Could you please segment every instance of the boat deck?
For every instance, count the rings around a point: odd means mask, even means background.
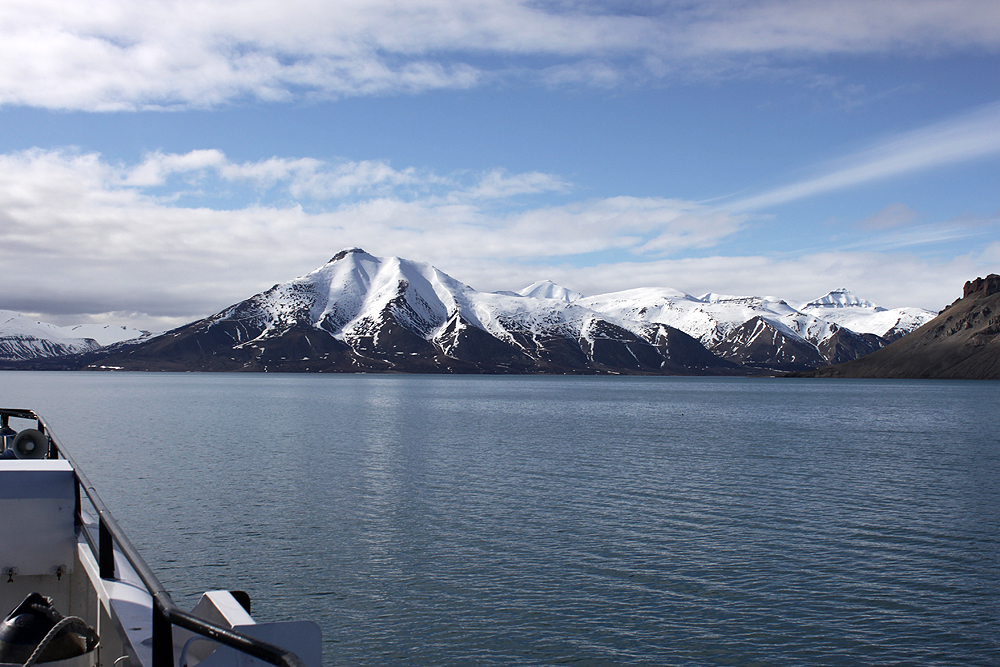
[[[98,648],[85,664],[109,667],[231,667],[253,664],[272,664],[284,667],[321,667],[321,632],[315,623],[308,621],[258,624],[230,591],[207,591],[192,612],[181,612],[121,530],[85,476],[48,433],[42,420],[26,410],[0,410],[6,424],[10,417],[34,420],[38,432],[45,432],[48,445],[43,458],[0,459],[0,512],[6,518],[0,524],[0,611],[5,615],[34,591],[46,596],[63,615],[80,617],[101,636]]]

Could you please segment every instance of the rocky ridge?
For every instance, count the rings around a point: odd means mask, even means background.
[[[991,379],[1000,379],[1000,275],[992,274],[979,278],[965,283],[962,297],[943,310],[939,315],[916,330],[869,356],[846,363],[822,368],[810,374],[817,377],[873,378]]]

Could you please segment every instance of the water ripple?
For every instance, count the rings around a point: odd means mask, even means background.
[[[19,374],[16,379],[22,402],[41,407],[78,454],[126,528],[177,597],[189,601],[206,586],[250,590],[256,615],[266,620],[310,617],[323,626],[327,665],[1000,665],[1000,448],[994,416],[1000,397],[999,383],[595,378],[305,377]],[[150,430],[176,433],[177,415],[185,415],[183,457],[150,443]],[[113,406],[115,441],[96,415]],[[132,472],[156,470],[151,481]]]

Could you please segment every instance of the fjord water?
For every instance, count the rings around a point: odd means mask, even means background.
[[[326,665],[1000,665],[1000,383],[974,382],[594,377],[513,377],[179,374],[0,373],[4,405],[38,409],[80,461],[125,529],[181,605],[190,607],[204,588],[247,589],[259,620],[315,619],[324,631]]]

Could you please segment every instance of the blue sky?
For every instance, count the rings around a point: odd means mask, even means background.
[[[118,322],[161,329],[207,315],[273,284],[309,272],[345,246],[427,261],[480,290],[517,289],[544,277],[588,294],[645,286],[671,287],[692,293],[769,294],[805,301],[842,286],[887,307],[914,305],[938,310],[960,296],[962,282],[1000,269],[1000,3],[990,0],[622,2],[414,0],[410,2],[290,0],[33,2],[10,0],[0,7],[0,254],[4,272],[0,306],[58,323]]]

